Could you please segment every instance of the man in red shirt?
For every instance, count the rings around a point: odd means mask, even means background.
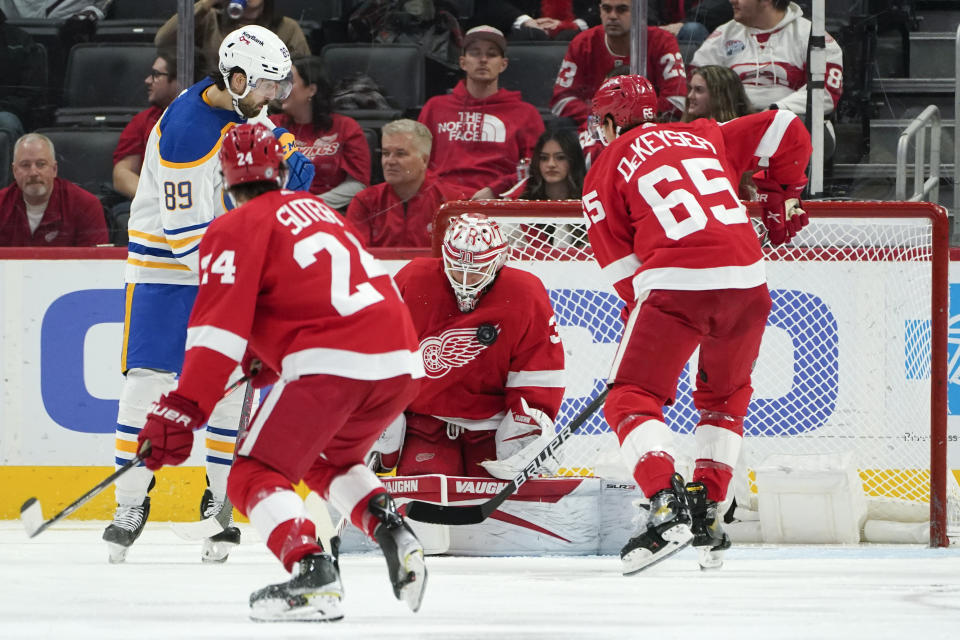
[[[459,186],[439,180],[435,174],[427,169],[433,138],[428,128],[419,122],[405,119],[391,122],[382,127],[381,158],[385,182],[364,189],[353,198],[347,210],[346,217],[356,227],[366,247],[396,246],[429,247],[431,243],[431,224],[440,204],[450,200],[466,199],[470,195]]]
[[[14,183],[0,191],[0,246],[90,246],[108,243],[108,236],[103,208],[96,196],[58,176],[53,142],[43,134],[30,133],[21,137],[15,144],[13,163]]]
[[[262,541],[292,575],[290,581],[265,587],[250,595],[250,617],[260,621],[332,621],[341,619],[343,591],[336,562],[319,544],[314,526],[293,486],[302,480],[380,546],[384,554],[395,596],[418,610],[427,578],[422,548],[379,478],[362,460],[374,441],[415,395],[423,370],[411,317],[386,269],[365,250],[341,216],[312,193],[282,190],[287,169],[278,141],[264,125],[240,124],[225,133],[220,153],[224,184],[237,208],[212,221],[199,247],[200,284],[189,321],[183,369],[177,387],[154,403],[138,439],[138,448],[149,470],[184,463],[193,447],[193,431],[203,426],[239,363],[255,388],[274,385],[250,422],[248,432],[240,442],[227,485],[228,497],[259,531]]]
[[[760,243],[735,187],[744,171],[758,171],[753,177],[761,195],[768,238],[774,245],[787,241],[807,222],[797,199],[806,183],[805,170],[811,154],[810,136],[794,113],[783,110],[747,115],[721,124],[706,118],[687,123],[655,124],[657,97],[651,83],[639,75],[613,77],[601,86],[591,104],[608,146],[588,173],[584,184],[583,209],[595,258],[625,304],[625,331],[612,367],[611,386],[604,409],[607,421],[620,440],[622,457],[650,505],[636,533],[620,551],[625,575],[639,572],[692,543],[700,552],[701,568],[721,567],[722,553],[730,544],[720,525],[718,506],[725,498],[742,442],[743,424],[752,393],[751,374],[771,306]],[[664,421],[663,406],[673,403],[679,374],[699,346],[694,404],[701,414],[695,430],[696,454],[692,482],[686,485],[675,469],[674,434]]]
[[[557,116],[570,118],[583,128],[590,110],[590,102],[594,94],[615,67],[622,66],[630,69],[631,0],[601,0],[600,9],[602,24],[580,33],[571,42],[557,76],[550,108]],[[647,63],[646,74],[658,93],[657,114],[662,119],[679,119],[683,111],[686,92],[686,74],[678,42],[674,35],[658,27],[647,27]]]
[[[166,108],[180,92],[177,76],[177,57],[161,50],[153,63],[150,71],[145,79],[150,107],[138,113],[127,125],[122,132],[113,156],[113,186],[115,190],[132,200],[136,192],[148,136]]]
[[[529,160],[539,135],[544,131],[542,118],[534,106],[522,101],[520,92],[498,88],[498,77],[507,68],[506,39],[498,29],[484,25],[469,30],[464,37],[464,50],[458,62],[465,75],[450,94],[433,97],[427,101],[418,118],[430,130],[434,137],[430,166],[442,180],[456,184],[471,193],[473,198],[494,198],[517,182],[517,164],[523,159]]]

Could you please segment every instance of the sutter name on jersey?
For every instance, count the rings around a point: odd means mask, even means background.
[[[321,206],[319,202],[312,198],[304,198],[290,201],[279,208],[276,212],[276,217],[279,222],[288,228],[291,234],[296,236],[304,229],[316,222],[326,222],[344,226],[341,217],[332,211]],[[285,195],[293,192],[283,191]]]

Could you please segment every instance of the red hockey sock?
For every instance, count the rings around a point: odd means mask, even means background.
[[[716,502],[722,502],[726,497],[727,491],[732,478],[732,470],[729,466],[713,461],[696,460],[693,478],[693,482],[701,482],[706,487],[708,500]]]
[[[641,457],[636,466],[633,475],[645,497],[650,498],[658,492],[671,486],[671,478],[675,472],[674,459],[670,455],[660,450],[648,453]]]
[[[281,523],[271,532],[267,541],[267,547],[281,562],[287,571],[291,572],[294,564],[307,555],[324,552],[322,548],[317,542],[314,522],[307,518],[295,518]]]

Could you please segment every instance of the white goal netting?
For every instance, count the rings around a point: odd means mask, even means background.
[[[753,377],[755,391],[745,424],[745,440],[738,475],[740,504],[756,495],[755,470],[774,454],[851,454],[867,497],[893,514],[900,506],[929,504],[932,468],[947,476],[945,496],[934,495],[955,521],[960,492],[954,475],[939,458],[939,446],[931,448],[932,418],[942,412],[942,429],[946,423],[946,404],[931,411],[931,369],[936,347],[932,338],[932,304],[941,287],[934,285],[935,266],[945,269],[947,255],[934,255],[934,229],[928,205],[883,203],[873,211],[859,203],[810,203],[811,222],[789,247],[765,248],[768,279],[773,305]],[[511,244],[510,265],[537,273],[548,290],[566,352],[566,394],[557,422],[560,426],[575,417],[604,386],[623,327],[620,317],[621,302],[595,265],[578,203],[497,202],[446,205],[434,233],[442,235],[445,219],[467,210],[483,212],[499,220]],[[565,446],[559,457],[558,475],[594,475],[614,480],[630,478],[620,459],[616,439],[598,411]],[[676,403],[665,411],[666,421],[677,434],[683,457],[693,458],[693,428],[699,418],[691,399],[695,366],[688,364],[678,384]]]

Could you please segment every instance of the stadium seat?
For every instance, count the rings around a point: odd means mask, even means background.
[[[70,181],[100,197],[104,192],[103,185],[111,187],[113,166],[112,155],[119,139],[122,128],[102,128],[98,129],[73,127],[41,129],[36,131],[49,137],[54,144],[59,176]]]
[[[77,44],[70,51],[64,86],[64,106],[56,111],[55,118],[57,126],[80,124],[123,125],[137,112],[148,106],[144,80],[156,55],[154,45],[117,43],[113,44]]]
[[[335,86],[338,80],[354,73],[361,72],[372,78],[394,110],[377,110],[365,114],[342,111],[362,123],[374,120],[384,122],[400,117],[407,111],[419,109],[424,101],[425,71],[424,60],[417,46],[409,44],[338,44],[325,45],[320,55],[330,75],[331,84]]]
[[[363,130],[371,155],[371,180],[369,186],[383,182],[382,168],[381,163],[380,152],[379,133],[376,129],[370,128],[364,128]]]
[[[6,131],[0,131],[0,189],[5,187],[12,181],[12,168],[11,170],[13,152],[13,148],[15,141],[10,138]]]
[[[178,0],[152,0],[148,2],[141,0],[115,0],[108,11],[106,19],[99,21],[96,26],[95,39],[100,42],[129,42],[152,43],[159,28],[178,11]]]
[[[520,91],[524,100],[534,105],[542,111],[548,111],[555,81],[567,48],[567,42],[536,42],[510,42],[507,53],[508,63],[507,69],[499,76],[499,87],[507,89]]]

